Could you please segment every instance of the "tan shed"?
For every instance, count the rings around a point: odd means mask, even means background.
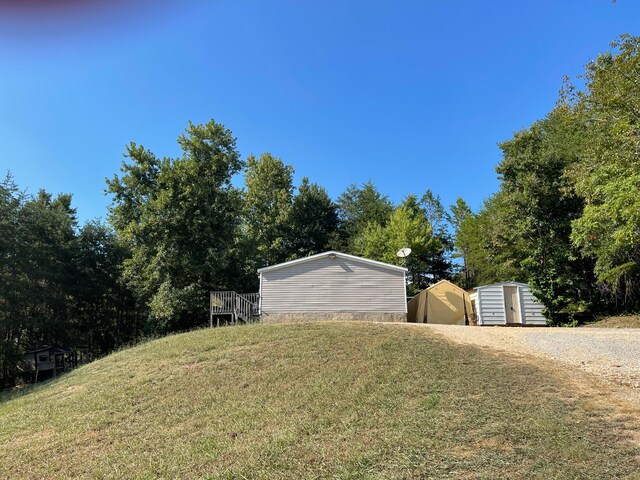
[[[425,323],[459,325],[463,325],[467,324],[472,314],[472,308],[469,295],[465,290],[446,280],[443,280],[422,291],[408,302],[408,322]]]

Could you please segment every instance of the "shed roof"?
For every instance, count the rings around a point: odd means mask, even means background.
[[[67,347],[47,346],[45,345],[33,350],[26,352],[25,351],[25,355],[37,353],[45,351],[49,351],[51,353],[70,353],[74,351],[75,350],[71,347]]]
[[[433,289],[438,286],[442,285],[446,285],[454,288],[454,289],[462,291],[463,294],[468,292],[463,289],[457,285],[456,285],[450,281],[445,279],[443,279],[428,287],[426,290],[430,290]]]
[[[51,346],[42,346],[33,350],[28,351],[24,353],[25,355],[37,353],[45,351],[49,351],[53,349],[53,347]]]
[[[321,253],[270,266],[264,267],[257,270],[258,273],[262,273],[271,271],[316,260],[321,258],[325,258],[334,255],[335,257],[342,258],[376,266],[406,272],[407,268],[382,262],[381,262],[335,251],[330,251]]]
[[[497,286],[504,286],[515,285],[528,287],[528,284],[520,282],[510,281],[506,281],[508,282],[500,282],[481,286],[475,287],[474,288],[475,291],[485,288]]]

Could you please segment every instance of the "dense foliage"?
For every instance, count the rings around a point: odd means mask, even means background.
[[[238,288],[239,278],[234,271],[240,254],[237,247],[240,229],[241,191],[231,184],[231,179],[243,166],[234,138],[229,130],[214,122],[204,125],[192,125],[177,139],[182,151],[182,157],[158,159],[153,153],[132,143],[127,149],[127,158],[122,167],[122,174],[108,181],[108,191],[114,196],[110,219],[117,232],[130,249],[132,255],[123,262],[123,280],[135,295],[141,305],[149,308],[149,330],[160,332],[186,329],[194,326],[194,320],[206,317],[207,309],[205,300],[209,290]]]
[[[640,306],[640,86],[640,38],[622,36],[613,46],[614,51],[601,55],[586,68],[584,89],[579,91],[568,82],[562,90],[558,104],[547,116],[500,145],[504,156],[497,169],[502,181],[499,192],[489,199],[477,214],[467,214],[456,226],[455,242],[457,251],[464,256],[467,276],[473,275],[479,283],[513,279],[529,282],[546,306],[548,318],[555,323],[574,323],[599,311],[616,312],[637,310]]]
[[[65,194],[54,197],[43,191],[33,196],[21,192],[9,176],[0,185],[0,270],[0,388],[4,379],[11,379],[15,373],[16,363],[23,351],[42,345],[72,345],[85,348],[96,354],[108,353],[117,346],[138,340],[142,333],[141,318],[135,301],[120,279],[120,270],[122,263],[129,253],[126,245],[117,238],[110,227],[92,221],[78,229],[75,212],[71,205],[71,196]]]

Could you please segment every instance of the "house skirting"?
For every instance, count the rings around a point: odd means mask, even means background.
[[[324,321],[359,321],[382,322],[407,322],[406,313],[402,312],[309,312],[305,313],[274,313],[270,314],[264,313],[260,316],[261,323],[288,323],[301,322]]]

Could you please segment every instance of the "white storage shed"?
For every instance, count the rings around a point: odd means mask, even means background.
[[[405,275],[407,268],[333,251],[319,254],[259,269],[260,283],[259,297],[261,321],[269,323],[305,320],[351,320],[406,321],[407,308]]]
[[[543,305],[532,293],[527,284],[515,282],[505,282],[476,287],[470,297],[478,325],[529,325],[546,326],[546,320],[543,314]]]

